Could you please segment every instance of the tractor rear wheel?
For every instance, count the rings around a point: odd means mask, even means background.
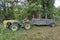
[[[10,27],[10,28],[12,31],[16,31],[19,30],[19,25],[16,23],[17,24],[13,23]]]

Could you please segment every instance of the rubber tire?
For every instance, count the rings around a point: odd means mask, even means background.
[[[10,26],[13,24],[10,22],[7,23],[7,28],[11,29],[10,28]]]
[[[55,24],[51,24],[50,27],[55,27]]]
[[[24,28],[27,30],[31,29],[31,24],[26,24],[25,23]]]
[[[17,24],[12,24],[10,27],[10,28],[12,31],[16,31],[19,30],[19,25]]]

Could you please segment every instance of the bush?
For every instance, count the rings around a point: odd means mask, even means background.
[[[3,9],[2,11],[0,8],[0,23],[3,21],[4,17]]]

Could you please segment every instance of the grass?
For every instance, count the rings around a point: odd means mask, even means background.
[[[43,26],[39,27],[41,26],[36,27],[38,26],[33,26],[32,29],[28,30],[25,30],[21,28],[20,29],[19,31],[14,32],[8,29],[3,29],[1,25],[0,26],[0,40],[60,40],[60,27],[58,26],[52,28],[47,26],[45,27],[46,26],[41,27]]]

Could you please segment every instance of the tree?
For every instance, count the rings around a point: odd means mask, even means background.
[[[54,11],[54,16],[53,14],[54,19],[59,20],[60,22],[60,8],[55,8]]]
[[[54,11],[53,7],[54,9],[53,3],[54,5],[54,0],[34,0],[36,1],[33,0],[29,1],[29,3],[23,7],[24,6],[16,6],[15,7],[14,2],[8,0],[4,0],[3,2],[3,6],[4,12],[3,14],[6,20],[6,18],[9,19],[19,19],[20,20],[25,18],[26,17],[30,16],[31,18],[32,11],[37,12],[35,11],[40,11],[43,18],[51,18],[53,15],[53,9]],[[9,2],[13,5],[10,7],[6,7],[5,4],[7,2]],[[18,2],[16,1],[15,1],[16,3]],[[34,14],[35,14],[35,13],[34,12]]]
[[[26,18],[27,17],[31,18],[32,11],[40,11],[41,7],[40,1],[39,0],[36,2],[29,1],[29,3],[25,6],[23,7],[19,6],[15,6],[14,9],[15,18],[20,20]],[[38,1],[39,1],[39,2],[38,3]]]
[[[8,0],[3,0],[3,4],[4,8],[3,6],[4,12],[4,14],[5,20],[10,19],[14,19],[13,7],[13,3],[15,2]],[[9,2],[11,5],[10,7],[8,4]],[[7,5],[7,6],[6,7],[6,5]]]
[[[52,18],[53,15],[54,5],[55,0],[42,0],[41,5],[42,3],[42,11],[43,13],[42,14],[43,18]]]

